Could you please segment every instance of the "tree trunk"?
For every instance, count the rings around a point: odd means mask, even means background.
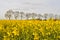
[[[27,19],[28,21],[28,16]]]
[[[21,21],[22,19],[22,14],[21,16]]]
[[[10,21],[10,16],[9,19]]]
[[[17,20],[17,17],[14,18]]]

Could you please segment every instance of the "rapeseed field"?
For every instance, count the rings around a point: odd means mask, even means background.
[[[48,20],[47,21],[33,20],[0,20],[0,40],[60,40],[60,21],[54,21],[50,20],[52,21]]]

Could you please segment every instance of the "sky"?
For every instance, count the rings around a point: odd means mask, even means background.
[[[11,9],[16,10],[27,12],[31,12],[43,14],[46,13],[50,14],[51,13],[56,14],[60,14],[60,0],[0,0],[0,19],[3,19],[4,18],[4,14],[5,14],[7,10]]]

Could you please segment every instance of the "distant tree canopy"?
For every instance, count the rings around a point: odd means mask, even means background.
[[[5,18],[10,20],[12,18],[12,14],[14,17],[16,21],[18,18],[19,17],[22,21],[25,17],[27,21],[28,20],[30,19],[28,18],[35,19],[44,20],[51,19],[49,20],[53,19],[56,20],[60,20],[60,15],[54,14],[56,15],[52,14],[44,13],[43,15],[39,13],[25,13],[21,11],[22,12],[17,11],[10,10],[6,11],[5,16]]]
[[[13,14],[15,19],[17,19],[19,16],[19,11],[15,11]]]
[[[12,16],[13,11],[12,10],[8,10],[5,14],[5,17],[9,19],[9,21]]]

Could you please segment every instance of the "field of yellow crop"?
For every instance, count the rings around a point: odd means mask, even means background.
[[[47,21],[33,20],[0,20],[0,40],[60,40],[60,21]]]

